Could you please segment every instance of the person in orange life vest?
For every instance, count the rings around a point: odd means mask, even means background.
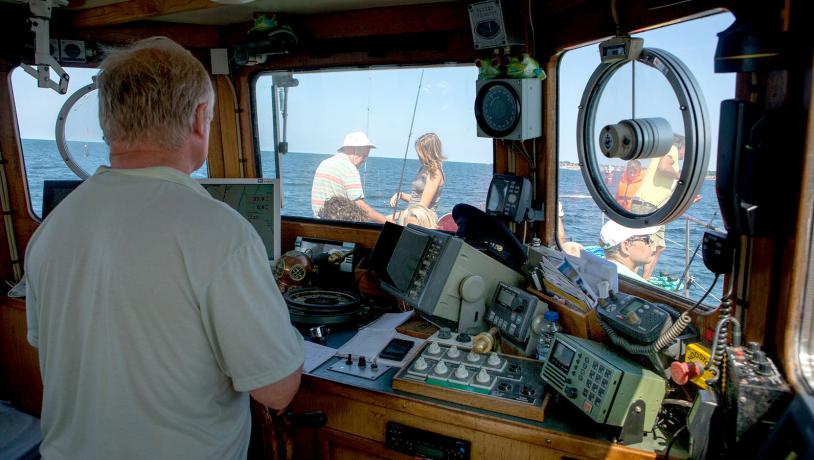
[[[628,162],[624,172],[619,182],[615,198],[619,204],[627,210],[631,210],[631,200],[640,187],[645,176],[645,171],[643,171],[641,164],[638,160],[632,160]]]

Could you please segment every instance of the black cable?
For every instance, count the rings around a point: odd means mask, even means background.
[[[704,294],[696,303],[692,308],[687,311],[688,314],[692,313],[698,306],[700,306],[704,299],[708,296],[711,291],[715,286],[716,285],[720,275],[719,274],[715,274],[714,280]]]
[[[687,426],[685,425],[684,425],[674,432],[672,436],[665,449],[664,456],[664,460],[669,460],[669,453],[675,441],[680,433],[687,430]]]

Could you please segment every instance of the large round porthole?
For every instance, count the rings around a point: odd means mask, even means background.
[[[710,150],[708,114],[701,90],[692,74],[678,58],[663,50],[644,48],[637,59],[602,63],[594,71],[584,91],[579,108],[577,131],[577,146],[583,176],[590,193],[600,208],[612,219],[627,227],[638,228],[664,224],[683,214],[692,203],[699,191],[707,171]],[[612,180],[621,175],[621,181]]]
[[[68,98],[58,114],[55,133],[57,146],[62,157],[69,168],[78,176],[83,179],[94,173],[99,166],[108,164],[109,154],[108,146],[104,141],[103,134],[99,125],[98,110],[98,93],[95,77],[92,83],[79,89]]]

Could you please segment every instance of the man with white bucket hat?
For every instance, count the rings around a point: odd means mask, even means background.
[[[370,220],[377,223],[384,223],[388,219],[375,210],[364,201],[364,193],[358,168],[367,158],[371,149],[375,148],[364,132],[359,131],[347,134],[341,147],[337,149],[337,154],[321,162],[315,173],[312,186],[311,201],[313,214],[316,218],[327,200],[335,196],[345,197],[355,203],[359,208],[365,212]]]
[[[600,243],[605,252],[606,259],[617,265],[617,271],[619,275],[623,275],[639,281],[646,282],[635,270],[648,264],[654,258],[654,240],[652,236],[660,227],[631,228],[625,227],[609,219],[603,226],[600,232]]]

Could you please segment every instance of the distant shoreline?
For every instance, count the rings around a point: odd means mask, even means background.
[[[581,171],[581,167],[580,164],[571,162],[559,162],[559,169],[566,170],[577,171]],[[705,176],[705,180],[716,180],[716,171],[709,171]]]

